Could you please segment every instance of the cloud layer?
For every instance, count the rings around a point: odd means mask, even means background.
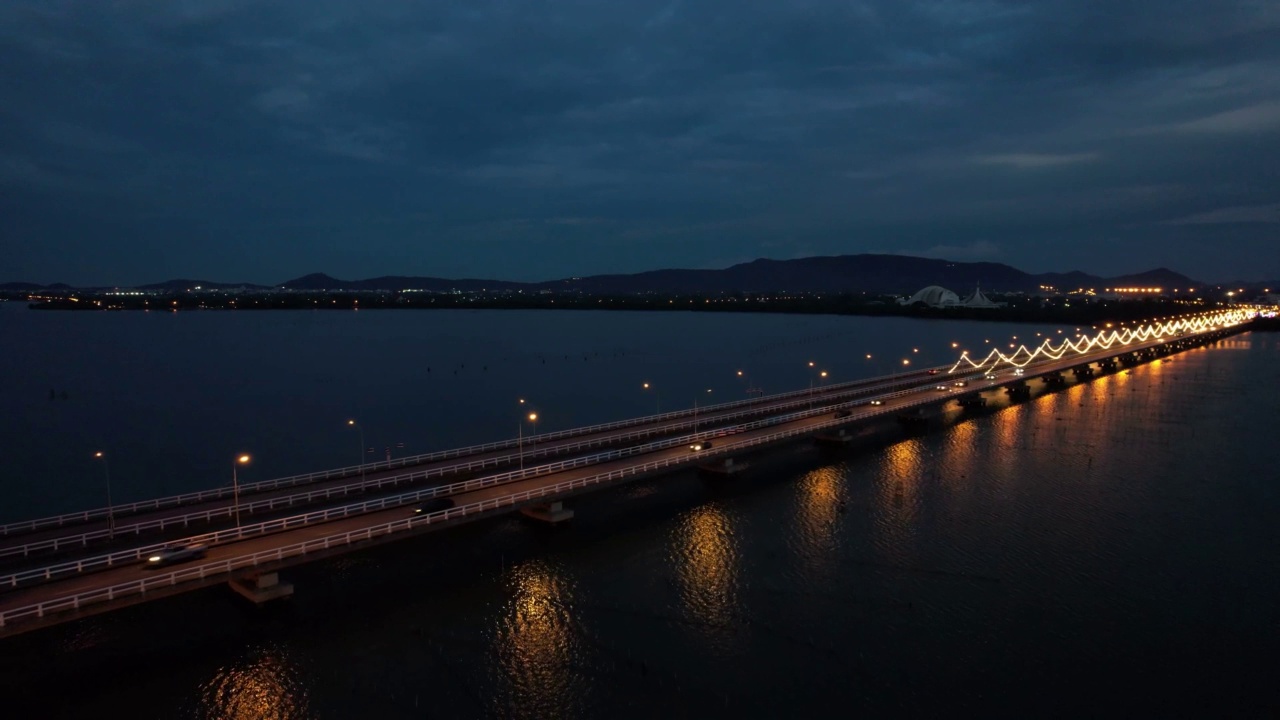
[[[273,282],[316,269],[350,277],[395,273],[535,279],[674,266],[701,267],[746,258],[886,251],[1003,261],[1034,271],[1077,268],[1109,275],[1163,265],[1210,278],[1280,277],[1273,220],[1236,221],[1280,199],[1273,159],[1280,150],[1280,13],[1274,4],[1244,0],[1139,2],[956,0],[780,3],[746,0],[527,3],[293,0],[264,3],[241,0],[10,0],[0,13],[0,265],[11,280],[136,283],[177,275]]]

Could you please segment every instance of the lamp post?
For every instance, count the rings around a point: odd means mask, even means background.
[[[693,430],[695,434],[697,433],[698,423],[698,401],[699,395],[695,393],[694,400],[694,426]],[[705,392],[709,394],[713,392],[713,389],[708,388]]]
[[[530,412],[526,417],[522,417],[518,425],[519,468],[523,472],[523,424],[526,419],[532,424],[537,422],[538,416],[536,412]],[[519,402],[524,403],[524,399]]]
[[[660,407],[660,394],[657,389],[652,386],[649,382],[645,382],[641,385],[643,390],[648,390],[652,389],[655,396],[655,414],[661,414]]]
[[[812,409],[813,403],[814,370],[815,364],[813,361],[808,362],[809,371],[809,408]]]
[[[249,455],[245,454],[240,454],[233,461],[233,497],[235,524],[238,529],[240,526],[239,501],[238,498],[238,466],[249,463],[251,459]]]
[[[106,485],[108,512],[109,538],[114,539],[114,516],[110,482],[109,463],[107,458],[104,452],[100,451],[94,453],[95,458],[102,460]]]
[[[905,358],[902,361],[902,367],[905,368],[910,365],[910,360]],[[892,387],[896,388],[897,384],[896,377],[898,373],[895,368],[894,379],[893,377]]]
[[[353,419],[348,419],[347,425],[358,430],[360,446],[359,451],[359,464],[361,481],[365,476],[365,469],[364,464],[365,449],[363,431],[362,427]]]

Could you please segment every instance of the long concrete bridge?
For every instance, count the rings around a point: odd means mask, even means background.
[[[628,420],[383,462],[240,485],[239,525],[232,525],[235,508],[228,487],[0,526],[0,638],[224,582],[256,603],[292,593],[292,587],[279,581],[280,569],[516,510],[544,522],[559,522],[573,515],[562,503],[576,494],[694,466],[712,474],[733,475],[751,455],[797,440],[844,441],[857,426],[894,417],[906,425],[926,423],[931,412],[952,401],[969,408],[985,404],[984,393],[1003,391],[1016,401],[1031,398],[1034,378],[1045,391],[1215,341],[1248,328],[1249,311],[1231,310],[1067,341],[976,360],[964,356],[954,365]],[[194,544],[207,546],[207,555],[162,569],[146,568],[142,561],[162,548]],[[453,506],[418,514],[411,510],[435,498],[448,498]]]

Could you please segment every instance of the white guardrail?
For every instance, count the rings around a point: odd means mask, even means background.
[[[668,467],[702,461],[707,457],[778,441],[887,412],[935,402],[936,398],[927,395],[920,400],[882,411],[864,412],[844,418],[798,427],[743,441],[715,447],[696,455],[682,454],[521,492],[361,529],[309,540],[270,550],[226,559],[88,591],[17,608],[0,613],[0,630],[15,621],[62,610],[68,610],[133,594],[144,594],[147,590],[210,577],[335,547],[344,546],[432,523],[519,505],[540,498],[555,496]],[[722,429],[680,439],[682,443],[704,435],[713,436]],[[779,418],[770,418],[757,422],[774,424],[787,421]],[[913,391],[905,389],[883,397],[899,396]],[[821,414],[815,410],[793,414],[799,416]],[[429,497],[432,491],[422,491],[413,496]],[[821,409],[826,414],[836,405]]]
[[[274,510],[384,487],[508,464],[517,460],[518,453],[464,463],[377,478],[276,498],[269,498],[240,504],[240,513],[245,514]],[[0,558],[29,555],[33,553],[73,546],[87,546],[88,542],[173,527],[186,527],[193,523],[234,516],[234,506],[225,506],[202,511],[92,531],[46,539],[0,549]],[[570,444],[524,451],[522,456],[529,458],[582,450],[601,445],[628,441],[662,432],[680,431],[695,425],[695,421],[687,421],[676,425],[650,428],[618,436],[598,437]],[[701,420],[707,424],[758,414],[758,410],[748,409]],[[799,399],[772,407],[776,410],[784,410],[805,404],[806,399]],[[850,394],[843,391],[834,394],[836,398],[859,394],[855,387]],[[827,402],[833,393],[828,392]]]
[[[306,484],[331,478],[351,476],[381,470],[420,464],[515,447],[522,441],[518,439],[507,439],[482,444],[406,457],[267,480],[239,484],[241,495]],[[805,396],[815,393],[829,394],[885,381],[903,382],[928,371],[924,369],[915,372],[828,385],[820,389],[802,389],[760,398],[753,398],[701,407],[699,412],[704,415],[743,406],[769,404],[786,398]],[[693,408],[540,434],[523,441],[525,445],[548,442],[574,436],[660,422],[695,415]],[[200,491],[115,505],[111,509],[117,516],[230,497],[234,488],[223,486]],[[98,508],[0,525],[0,537],[12,534],[107,518],[109,508]]]
[[[445,475],[498,466],[515,460],[517,455],[507,455],[460,464],[379,478],[277,498],[264,499],[240,505],[241,512],[248,514],[278,509],[400,484],[420,481]],[[74,535],[58,537],[0,549],[0,558],[24,555],[71,546],[86,546],[90,541],[106,539],[119,535],[139,535],[144,531],[158,530],[234,516],[234,507],[228,506],[109,529],[102,529]],[[683,430],[695,423],[685,422],[678,425],[644,430],[619,436],[596,438],[575,443],[525,452],[525,456],[534,457],[586,449],[608,443],[632,440],[656,433]],[[720,422],[757,414],[757,410],[751,409],[734,413],[717,415],[705,422]],[[853,387],[851,392],[827,390],[825,402],[833,395],[838,398],[861,394],[865,387]],[[809,398],[804,397],[791,402],[774,406],[774,410],[783,410],[805,404]],[[1046,359],[1031,364],[1028,369],[1058,360]],[[1137,349],[1126,345],[1126,352]],[[590,464],[591,459],[577,465]],[[5,584],[0,575],[0,587]]]
[[[785,415],[774,416],[736,426],[711,428],[703,432],[528,468],[402,494],[199,535],[150,545],[0,576],[0,587],[12,588],[27,584],[138,561],[147,555],[178,542],[214,545],[272,533],[304,526],[415,503],[433,497],[453,495],[521,480],[535,478],[569,469],[606,462],[688,444],[701,439],[730,435],[829,413],[854,400]],[[379,482],[402,481],[420,479],[433,471],[418,472],[383,479]],[[876,396],[883,398],[896,397],[913,391],[909,389]]]
[[[484,459],[466,463],[379,478],[277,498],[265,499],[239,505],[241,511],[247,514],[284,508],[404,483],[415,482],[445,475],[498,466],[516,460],[516,454]],[[122,526],[44,540],[0,549],[0,557],[25,556],[45,550],[56,550],[70,546],[86,546],[90,541],[106,539],[119,535],[139,535],[144,531],[159,530],[233,516],[235,511],[232,505],[203,511]],[[623,435],[590,439],[568,445],[525,452],[525,456],[534,457],[586,449],[599,445],[641,438],[655,433],[683,430],[696,423],[686,422],[677,425],[649,429]],[[705,422],[720,422],[757,414],[757,410],[752,409],[728,414],[719,414]],[[867,388],[855,386],[849,394],[843,391],[833,393],[828,389],[826,401],[832,396],[839,398],[862,394]],[[609,460],[608,454],[579,459],[576,466]],[[809,398],[801,398],[789,403],[774,406],[774,410],[783,410],[805,404]],[[1059,361],[1048,358],[1031,364],[1026,369]],[[533,469],[525,475],[512,474],[511,479],[539,476]],[[1125,352],[1146,347],[1148,342],[1136,346],[1126,346]],[[5,585],[4,576],[0,576],[0,587]]]
[[[878,410],[867,410],[845,417],[791,428],[762,436],[716,446],[696,455],[677,455],[547,486],[360,529],[308,540],[273,549],[212,562],[70,595],[0,612],[0,629],[22,619],[43,617],[48,613],[68,610],[133,594],[144,594],[147,590],[210,577],[351,544],[433,523],[520,505],[538,499],[564,495],[594,486],[668,467],[704,461],[708,457],[728,454],[876,416],[938,402],[938,398],[925,392],[915,401]],[[397,506],[428,497],[445,494],[445,486],[359,505],[397,501]],[[755,422],[774,424],[830,412],[836,405]],[[1044,362],[1043,366],[1061,364],[1068,367],[1085,359],[1077,357]],[[724,428],[678,439],[680,443],[725,432]],[[496,485],[495,476],[456,484],[462,486],[486,482]],[[920,389],[914,388],[878,396],[883,398],[899,397]],[[653,443],[677,443],[676,438]],[[1092,362],[1107,356],[1100,355],[1087,360]],[[1139,348],[1127,347],[1116,355]],[[736,432],[745,431],[753,423],[749,423]],[[336,512],[347,508],[336,508],[325,512]],[[972,391],[963,390],[948,397]],[[285,523],[291,518],[271,522]],[[1162,344],[1158,341],[1143,346]]]

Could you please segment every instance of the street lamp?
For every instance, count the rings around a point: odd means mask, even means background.
[[[106,483],[106,487],[108,510],[109,538],[114,539],[114,517],[109,470],[109,462],[104,452],[99,451],[94,454],[95,458],[102,460],[103,464]]]
[[[518,425],[519,468],[523,472],[523,425],[526,418],[522,418]],[[529,412],[527,419],[531,424],[536,423],[538,416],[536,412]],[[521,398],[520,403],[526,402]]]
[[[248,454],[243,454],[236,457],[233,462],[233,495],[235,524],[238,529],[240,526],[240,522],[238,492],[238,466],[249,463],[251,459]]]
[[[809,408],[812,409],[813,403],[814,370],[815,362],[809,360],[808,365],[810,370],[809,394]]]
[[[910,366],[910,360],[905,358],[902,361],[902,365],[904,368]],[[897,372],[895,368],[894,378],[892,382],[892,387],[896,388],[897,384],[896,379]]]
[[[693,431],[696,435],[698,424],[698,401],[699,395],[695,393],[694,400],[694,426]],[[709,394],[713,392],[712,388],[705,391]]]
[[[359,451],[359,464],[361,481],[365,476],[365,469],[364,464],[365,449],[363,431],[362,427],[353,419],[348,419],[347,425],[358,430],[360,446]]]
[[[660,407],[660,395],[657,389],[647,382],[643,382],[642,389],[647,390],[653,389],[655,397],[655,414],[661,414]]]

